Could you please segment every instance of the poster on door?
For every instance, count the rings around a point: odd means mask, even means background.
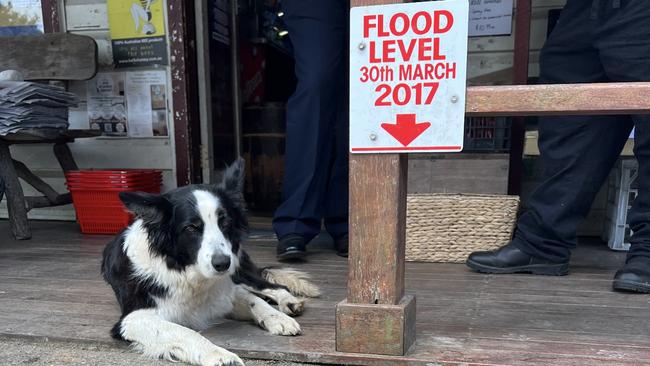
[[[115,67],[125,67],[159,65],[167,65],[168,61],[165,27],[165,18],[163,6],[163,0],[107,0],[110,33],[113,57]]]

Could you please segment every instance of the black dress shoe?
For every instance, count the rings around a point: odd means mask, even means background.
[[[628,262],[624,267],[615,274],[613,282],[613,289],[619,291],[645,293],[650,293],[650,258],[645,258],[637,257]]]
[[[280,260],[287,260],[298,259],[303,258],[306,254],[306,242],[305,238],[297,234],[289,234],[280,238],[277,248],[277,258]]]
[[[569,261],[559,263],[552,262],[529,255],[523,252],[511,243],[510,243],[495,251],[485,252],[475,252],[470,255],[466,262],[467,266],[476,271],[483,273],[505,274],[516,273],[528,273],[540,275],[554,275],[558,276],[568,274]]]
[[[338,255],[342,257],[348,257],[349,243],[349,239],[348,234],[345,234],[335,239],[334,240],[334,245],[337,256]]]

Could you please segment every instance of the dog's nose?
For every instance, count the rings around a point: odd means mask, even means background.
[[[214,255],[211,260],[213,267],[217,272],[221,272],[225,271],[229,269],[231,263],[230,256],[225,255],[221,254],[217,254],[219,255]]]

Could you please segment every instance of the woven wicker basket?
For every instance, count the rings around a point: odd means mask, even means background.
[[[519,197],[514,196],[496,195],[426,194],[414,194],[407,197],[406,261],[435,262],[446,262],[457,263],[464,262],[471,252],[479,250],[491,250],[500,247],[511,239],[515,225],[519,206]]]

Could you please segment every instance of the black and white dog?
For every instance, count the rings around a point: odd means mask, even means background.
[[[299,324],[291,317],[303,313],[304,297],[315,297],[319,295],[318,287],[309,282],[307,274],[290,269],[274,268],[258,269],[240,246],[247,229],[242,190],[244,174],[244,163],[241,159],[226,169],[222,182],[217,185],[196,185],[179,188],[162,195],[139,193],[121,193],[120,198],[137,219],[106,246],[103,254],[102,273],[105,280],[112,286],[123,314],[112,330],[112,337],[133,343],[134,348],[151,357],[186,362],[198,365],[244,365],[238,356],[213,344],[197,332],[208,327],[221,317],[253,321],[273,335],[298,335],[301,331]],[[267,302],[277,303],[277,309]]]

